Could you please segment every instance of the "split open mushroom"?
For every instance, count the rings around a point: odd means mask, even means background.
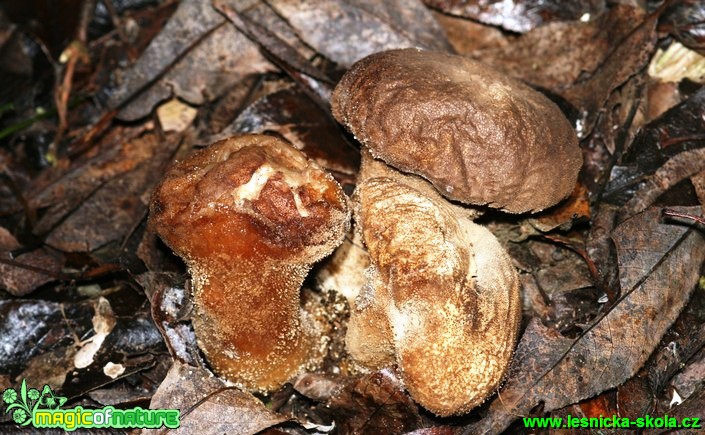
[[[262,135],[244,135],[217,142],[173,166],[153,194],[150,213],[150,225],[176,254],[183,258],[192,276],[195,308],[193,323],[199,345],[215,372],[249,390],[270,390],[280,386],[321,357],[320,338],[313,320],[301,309],[299,298],[300,287],[312,264],[330,253],[342,240],[349,226],[347,199],[336,181],[314,162],[288,144],[276,138]]]
[[[498,388],[506,372],[516,341],[521,314],[518,275],[502,246],[488,230],[472,222],[473,212],[452,200],[494,207],[513,213],[543,210],[571,194],[582,160],[575,133],[559,109],[543,95],[522,84],[467,58],[406,48],[374,54],[354,64],[337,85],[332,98],[333,115],[363,144],[363,163],[354,200],[356,229],[369,252],[371,264],[367,283],[354,303],[346,341],[350,354],[363,365],[374,369],[396,363],[410,395],[423,406],[441,416],[462,414],[481,403]]]

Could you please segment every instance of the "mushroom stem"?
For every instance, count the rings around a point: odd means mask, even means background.
[[[310,267],[293,264],[284,264],[269,259],[243,258],[233,259],[241,263],[237,268],[230,264],[199,265],[197,270],[191,267],[191,274],[194,278],[194,307],[193,326],[197,333],[198,342],[208,361],[221,376],[240,383],[247,388],[263,390],[273,389],[287,381],[309,362],[319,359],[318,338],[320,331],[315,323],[300,306],[298,293]]]
[[[355,220],[371,258],[372,267],[368,274],[367,302],[355,305],[346,342],[354,357],[363,364],[377,366],[389,352],[400,369],[402,378],[412,397],[423,406],[441,416],[462,414],[480,404],[497,389],[505,374],[516,342],[521,309],[518,277],[509,257],[495,237],[486,229],[472,222],[467,211],[446,201],[425,181],[387,169],[382,171],[379,163],[363,152],[362,180],[355,191]]]

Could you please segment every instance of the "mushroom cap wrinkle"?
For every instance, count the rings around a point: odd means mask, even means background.
[[[419,175],[427,179],[447,198],[469,204],[486,205],[513,213],[539,211],[555,204],[572,193],[582,162],[582,157],[573,128],[557,106],[539,92],[476,61],[459,56],[416,49],[400,49],[375,53],[355,63],[337,85],[332,96],[332,112],[374,156],[403,171]]]

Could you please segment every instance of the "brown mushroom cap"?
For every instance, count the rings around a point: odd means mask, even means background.
[[[447,198],[471,204],[486,205],[514,213],[542,210],[555,204],[570,194],[576,182],[582,159],[575,132],[567,119],[556,105],[537,91],[482,64],[464,57],[415,49],[402,49],[376,53],[355,63],[337,85],[332,97],[333,116],[350,129],[359,141],[369,148],[374,156],[403,171],[419,175],[429,180]]]

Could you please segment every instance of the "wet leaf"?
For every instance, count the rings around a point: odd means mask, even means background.
[[[179,137],[173,136],[163,139],[154,134],[147,134],[136,141],[132,146],[136,148],[134,168],[108,180],[100,186],[74,210],[53,229],[46,239],[47,244],[63,251],[78,252],[92,251],[110,242],[123,240],[129,233],[145,216],[151,191],[159,181],[163,170],[170,164],[174,151],[180,143]]]
[[[93,305],[87,302],[75,304],[61,304],[54,302],[15,299],[0,301],[0,362],[0,371],[14,378],[20,371],[24,369],[30,360],[46,352],[69,346],[73,346],[75,337],[82,336],[92,329],[91,319],[93,315]]]
[[[94,305],[96,310],[93,319],[93,334],[87,335],[85,340],[76,344],[80,347],[73,359],[73,367],[67,375],[62,391],[66,396],[73,397],[80,396],[99,387],[108,385],[119,379],[150,369],[158,364],[158,358],[166,353],[162,339],[148,312],[140,310],[128,317],[120,316],[118,304],[130,305],[127,291],[122,291],[108,296],[113,300],[109,303],[102,296]],[[79,364],[80,353],[86,353],[80,359],[83,363]]]
[[[0,8],[0,194],[0,284],[10,292],[0,291],[0,389],[19,386],[18,379],[49,385],[71,398],[70,406],[150,406],[182,409],[183,433],[267,433],[271,434],[380,433],[437,434],[527,432],[517,417],[618,414],[633,417],[656,412],[691,417],[702,409],[705,278],[691,298],[705,255],[701,218],[705,203],[703,93],[699,69],[703,60],[672,41],[679,40],[701,51],[700,3],[688,0],[669,2],[542,1],[370,0],[252,0],[182,1],[126,0],[98,1],[91,21],[80,20],[76,10],[93,11],[92,1],[51,4],[74,24],[55,28],[62,40],[47,38],[52,27],[46,4],[33,10],[33,23],[7,11],[30,8],[19,3]],[[332,172],[349,194],[353,191],[359,163],[358,142],[330,117],[329,96],[335,81],[352,62],[371,52],[402,45],[452,51],[476,58],[547,93],[580,129],[584,162],[576,196],[540,214],[524,216],[489,213],[478,219],[505,243],[520,273],[524,291],[524,334],[502,390],[465,416],[441,419],[417,407],[391,369],[362,374],[345,350],[346,321],[353,293],[365,282],[364,264],[342,250],[311,273],[301,294],[302,308],[321,322],[321,346],[326,356],[320,366],[261,399],[225,384],[208,370],[192,330],[188,278],[183,262],[146,228],[144,219],[151,189],[169,163],[224,136],[252,131],[283,137]],[[89,63],[52,64],[75,38],[87,52]],[[0,415],[0,432],[13,432],[12,416]],[[56,103],[67,109],[60,129]],[[30,301],[16,297],[36,289]]]
[[[685,151],[675,156],[668,161],[652,175],[646,178],[642,188],[620,209],[621,219],[624,219],[642,211],[654,203],[655,200],[665,192],[680,182],[705,170],[705,148],[694,149],[696,150]]]
[[[705,120],[705,89],[701,89],[682,103],[670,109],[660,117],[643,128],[622,160],[623,165],[632,167],[631,173],[636,175],[653,173],[670,158],[682,152],[703,147]]]
[[[360,159],[359,151],[342,136],[340,129],[326,113],[300,90],[296,88],[288,88],[266,95],[247,107],[218,137],[225,137],[238,133],[255,133],[276,132],[285,138],[309,157],[331,172],[341,184],[354,185]]]
[[[682,1],[672,2],[663,15],[659,28],[672,34],[683,44],[700,52],[705,54],[705,6],[702,2],[695,0],[680,0]]]
[[[424,0],[425,4],[449,14],[470,18],[486,24],[496,25],[515,32],[526,32],[541,25],[555,21],[564,21],[577,20],[586,15],[593,15],[601,11],[603,3],[599,1],[589,0],[572,1],[568,3],[555,0],[546,1],[536,0],[512,0],[508,1],[496,0],[488,1],[466,0]]]

